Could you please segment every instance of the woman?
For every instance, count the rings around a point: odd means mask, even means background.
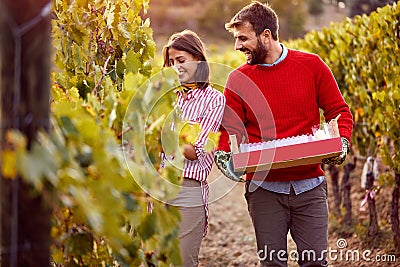
[[[206,180],[211,170],[213,162],[213,153],[207,153],[204,148],[209,133],[218,131],[222,118],[225,105],[225,99],[222,93],[210,86],[209,79],[209,66],[206,59],[204,46],[197,34],[189,30],[185,30],[171,36],[168,43],[163,49],[164,67],[174,67],[177,72],[181,86],[176,91],[177,97],[176,106],[180,113],[181,119],[200,124],[201,132],[194,144],[183,144],[183,154],[185,158],[183,173],[184,180],[180,192],[172,204],[179,207],[181,214],[181,221],[179,227],[180,248],[183,266],[189,267],[198,265],[198,256],[202,239],[207,232],[208,220],[208,185]]]

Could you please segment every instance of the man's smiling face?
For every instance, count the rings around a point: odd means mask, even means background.
[[[243,24],[235,26],[233,29],[233,35],[235,39],[235,49],[240,51],[245,54],[247,63],[252,65],[255,64],[259,64],[264,63],[266,57],[268,52],[262,43],[260,37],[256,35],[251,24],[247,22]]]

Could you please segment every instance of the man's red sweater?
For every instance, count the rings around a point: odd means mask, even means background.
[[[267,66],[243,64],[229,75],[224,92],[226,99],[226,106],[221,129],[221,135],[218,148],[220,150],[229,151],[229,134],[235,134],[239,143],[244,142],[253,143],[306,134],[311,134],[313,126],[320,123],[320,108],[327,122],[334,119],[338,114],[342,114],[338,121],[340,135],[350,141],[353,123],[352,115],[340,92],[334,77],[330,69],[317,55],[289,49],[286,58],[275,66]],[[314,164],[280,169],[275,169],[268,172],[258,172],[254,174],[247,174],[247,179],[264,180],[265,176],[267,181],[283,181],[298,180],[316,177],[324,174],[319,164]]]

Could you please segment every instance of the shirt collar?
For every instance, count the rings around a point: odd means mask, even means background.
[[[282,48],[282,53],[280,57],[273,63],[272,64],[266,63],[258,64],[261,66],[271,67],[276,65],[281,62],[285,59],[288,53],[288,50],[281,42],[280,45]]]
[[[191,99],[193,98],[197,98],[199,94],[202,89],[196,88],[197,89],[190,90],[186,92],[186,98],[183,97],[183,92],[179,90],[176,90],[176,92],[178,96],[182,101],[186,101]]]

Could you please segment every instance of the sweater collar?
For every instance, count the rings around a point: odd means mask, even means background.
[[[286,57],[288,53],[288,50],[281,42],[280,45],[282,48],[282,53],[280,57],[273,63],[271,64],[267,63],[257,64],[260,66],[271,67],[276,65],[283,61]]]

